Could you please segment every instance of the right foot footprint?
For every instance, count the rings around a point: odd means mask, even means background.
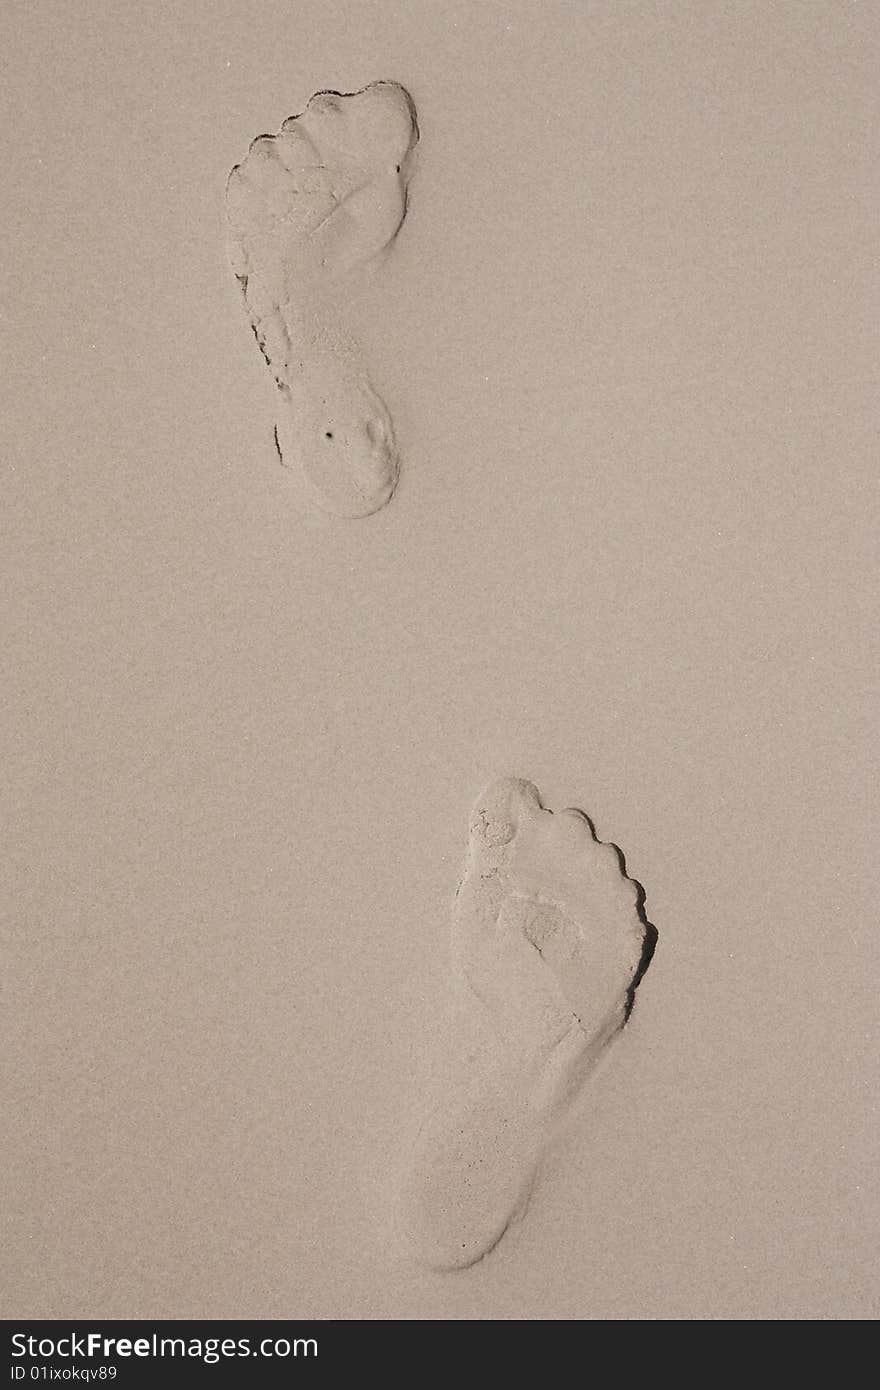
[[[468,1057],[454,1083],[445,1082],[418,1131],[398,1207],[398,1227],[419,1260],[438,1270],[470,1265],[489,1252],[524,1210],[543,1151],[584,1079],[630,1015],[636,987],[652,957],[657,933],[642,913],[642,889],[624,873],[622,856],[614,846],[596,841],[590,821],[579,811],[548,812],[532,783],[505,778],[480,796],[472,814],[466,867],[453,910],[453,953],[460,982],[484,1004],[490,1033],[481,1055]]]
[[[510,778],[495,783],[481,795],[472,813],[466,867],[453,910],[453,953],[456,966],[472,990],[486,1005],[500,1035],[522,1037],[525,1020],[529,1019],[533,1045],[551,1044],[575,1022],[589,1040],[618,1029],[627,1016],[648,930],[642,916],[640,887],[624,873],[622,856],[614,845],[597,841],[587,816],[573,808],[554,814],[542,806],[537,789],[529,782]]]
[[[283,463],[297,461],[323,507],[341,517],[367,516],[388,503],[398,480],[399,462],[389,411],[370,383],[355,343],[335,322],[337,305],[354,289],[354,278],[376,263],[392,244],[406,213],[406,192],[418,130],[414,104],[405,89],[394,82],[377,82],[354,94],[319,92],[312,97],[303,113],[285,121],[279,134],[257,137],[246,158],[228,175],[226,203],[230,255],[257,343],[271,370],[283,400],[275,436]]]

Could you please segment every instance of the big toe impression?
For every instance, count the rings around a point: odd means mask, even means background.
[[[541,809],[540,796],[534,784],[525,780],[511,777],[498,780],[485,788],[478,798],[471,813],[470,826],[472,834],[489,847],[500,846],[511,841],[524,820]]]

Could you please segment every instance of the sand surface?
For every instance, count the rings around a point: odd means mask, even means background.
[[[343,3],[33,4],[13,4],[4,46],[2,380],[4,717],[2,1293],[5,1316],[697,1319],[864,1318],[878,1313],[876,812],[877,615],[878,9],[866,3]],[[479,788],[509,774],[535,780],[551,806],[580,805],[625,853],[661,939],[629,1024],[597,1072],[520,1222],[486,1260],[453,1275],[413,1271],[383,1239],[384,1176],[417,1071],[442,1049],[450,985],[449,914]],[[255,134],[274,131],[321,86],[352,92],[379,78],[402,82],[417,104],[421,135],[407,218],[388,261],[351,313],[393,419],[402,468],[394,498],[374,516],[345,522],[314,509],[276,457],[271,384],[242,314],[223,242],[224,180]]]

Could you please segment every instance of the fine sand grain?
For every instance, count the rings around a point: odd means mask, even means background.
[[[29,0],[4,7],[0,618],[5,674],[0,718],[0,1310],[7,1318],[856,1319],[878,1314],[877,324],[880,320],[880,5],[845,0]],[[622,1031],[637,950],[639,898],[605,847],[625,847],[659,945]],[[581,1085],[590,1032],[616,1037]],[[509,814],[482,790],[519,771]]]

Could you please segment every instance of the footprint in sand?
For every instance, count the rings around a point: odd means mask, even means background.
[[[455,1073],[433,1087],[413,1138],[396,1212],[398,1233],[418,1260],[439,1271],[468,1266],[492,1251],[513,1221],[524,1213],[542,1154],[568,1112],[583,1081],[629,1016],[638,984],[653,954],[657,933],[644,916],[642,888],[626,876],[623,858],[615,846],[597,841],[587,816],[571,809],[555,814],[543,808],[534,785],[508,778],[491,786],[479,799],[472,814],[466,866],[453,909],[453,960],[463,995],[480,1001],[485,1027],[482,1043],[458,1064]]]
[[[285,121],[279,133],[255,138],[244,161],[233,168],[227,181],[226,202],[229,253],[255,337],[280,391],[275,438],[283,464],[298,464],[321,506],[339,517],[364,517],[383,507],[394,493],[400,464],[389,411],[369,380],[358,346],[345,328],[345,307],[358,285],[391,247],[405,217],[407,186],[419,133],[414,104],[403,86],[383,80],[352,94],[319,92],[311,98],[304,112]]]

